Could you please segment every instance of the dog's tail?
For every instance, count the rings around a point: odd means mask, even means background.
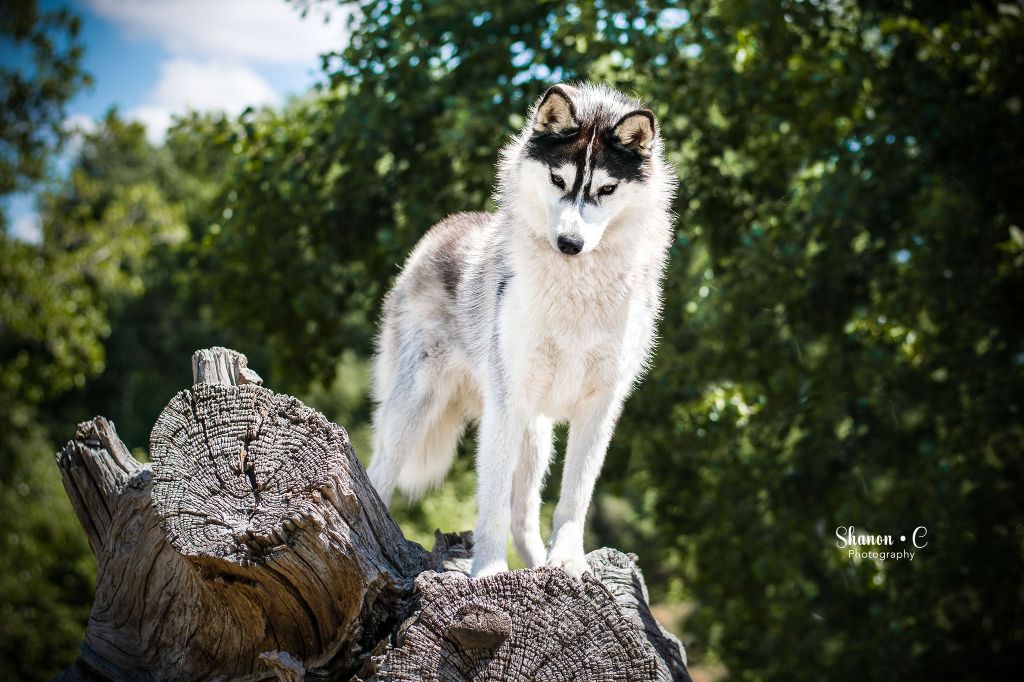
[[[459,439],[465,426],[465,418],[457,402],[452,401],[425,418],[411,419],[401,417],[401,412],[396,410],[388,413],[386,404],[379,406],[374,421],[374,453],[368,472],[371,482],[384,502],[388,504],[395,486],[411,500],[417,499],[443,481],[455,458]]]
[[[429,490],[437,487],[443,482],[455,458],[459,439],[464,427],[463,416],[449,406],[444,412],[425,432],[420,440],[419,447],[414,447],[406,456],[398,476],[397,485],[407,498],[416,500]]]

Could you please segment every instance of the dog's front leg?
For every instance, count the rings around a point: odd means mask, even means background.
[[[600,472],[615,423],[621,409],[623,398],[616,395],[609,394],[594,397],[581,407],[571,421],[559,501],[556,507],[547,563],[552,566],[560,567],[575,577],[580,577],[590,569],[586,562],[583,544],[584,524],[596,481]]]
[[[526,429],[513,482],[511,506],[512,516],[512,537],[520,556],[528,568],[545,564],[546,552],[540,531],[541,490],[545,473],[550,461],[553,447],[552,421],[548,417],[541,416],[533,419]]]
[[[485,396],[485,408],[480,422],[477,457],[477,520],[474,541],[472,577],[483,577],[508,570],[507,557],[507,541],[510,528],[512,483],[525,431],[526,420],[509,406],[507,394],[493,392],[492,396]]]

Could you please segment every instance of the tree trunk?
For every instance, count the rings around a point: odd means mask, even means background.
[[[554,568],[529,569],[472,581],[465,573],[472,550],[472,533],[438,534],[433,553],[406,540],[371,486],[342,429],[294,398],[264,389],[242,354],[216,347],[193,356],[194,387],[175,396],[154,424],[150,446],[152,464],[137,463],[103,417],[82,424],[57,459],[66,489],[98,560],[96,596],[78,661],[61,675],[64,679],[401,680],[688,680],[682,646],[656,624],[647,606],[645,585],[633,558],[605,548],[587,556],[594,574],[579,581]]]

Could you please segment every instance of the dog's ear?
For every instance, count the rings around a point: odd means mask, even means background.
[[[550,87],[537,105],[533,120],[533,128],[534,132],[558,135],[563,135],[571,132],[579,127],[575,109],[571,97],[574,90],[571,86],[561,84]]]
[[[613,128],[613,136],[618,145],[627,150],[634,151],[644,156],[648,156],[651,152],[652,145],[655,137],[655,116],[649,109],[639,109],[624,115]]]

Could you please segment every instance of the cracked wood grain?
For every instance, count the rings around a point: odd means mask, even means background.
[[[82,424],[57,459],[66,490],[98,561],[96,595],[79,658],[61,679],[204,680],[340,679],[366,682],[392,680],[688,680],[683,649],[650,616],[642,577],[632,559],[611,549],[589,554],[593,575],[580,582],[553,568],[516,571],[473,582],[463,573],[472,555],[472,533],[439,533],[433,553],[407,541],[368,482],[343,430],[297,399],[265,389],[242,355],[228,349],[198,350],[193,359],[195,385],[173,397],[153,427],[150,448],[152,464],[139,464],[117,436],[112,423],[100,417]]]

